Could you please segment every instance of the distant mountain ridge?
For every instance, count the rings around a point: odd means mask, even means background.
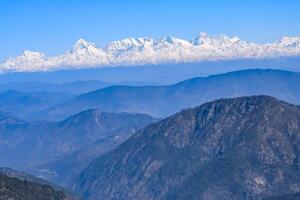
[[[203,103],[220,98],[246,96],[263,94],[273,96],[289,102],[299,104],[300,102],[300,73],[276,70],[268,70],[254,69],[252,70],[244,70],[204,77],[195,78],[183,81],[175,84],[164,86],[143,86],[139,87],[127,86],[113,86],[80,95],[62,104],[53,107],[40,113],[35,117],[54,119],[64,118],[80,111],[92,108],[96,108],[106,112],[130,112],[145,113],[157,117],[165,117],[186,108],[196,106]]]
[[[139,129],[157,120],[147,115],[132,113],[104,113],[98,110],[86,110],[62,121],[54,122],[41,121],[31,122],[26,122],[19,120],[14,120],[9,117],[5,119],[0,120],[0,166],[6,166],[45,178],[58,184],[65,185],[97,156],[103,154],[117,146]]]
[[[0,83],[0,92],[4,92],[8,90],[12,90],[22,92],[62,92],[70,94],[79,94],[85,92],[94,91],[92,90],[103,88],[111,85],[113,84],[101,81],[77,81],[62,83],[56,83],[37,81],[25,81],[23,82],[16,82]]]
[[[135,86],[148,85],[153,83],[143,82],[111,82],[113,83],[95,80],[85,81],[80,80],[82,81],[76,81],[59,83],[59,81],[57,81],[58,83],[47,82],[39,81],[30,81],[14,82],[0,83],[0,94],[7,91],[14,91],[31,93],[34,92],[48,92],[57,93],[76,94],[76,95],[93,91],[99,89],[114,85],[130,85]]]
[[[70,98],[76,96],[65,92],[48,92],[44,91],[36,92],[23,92],[12,90],[8,90],[0,93],[0,110],[4,112],[10,113],[19,118],[26,120],[28,115],[34,112],[46,109],[50,107],[63,102]]]
[[[255,96],[216,100],[194,108],[184,110],[163,120],[146,127],[136,133],[124,143],[112,151],[98,158],[85,170],[74,184],[77,191],[82,193],[89,200],[107,199],[122,200],[206,200],[210,199],[219,200],[288,199],[298,199],[300,190],[300,150],[300,107],[280,101],[272,97],[260,95]]]
[[[42,53],[25,50],[23,54],[14,58],[8,58],[4,63],[0,64],[0,72],[27,72],[54,71],[64,69],[74,69],[109,66],[137,66],[150,64],[175,63],[198,62],[202,61],[217,60],[250,59],[258,59],[286,57],[300,56],[300,37],[283,37],[279,40],[273,43],[263,44],[258,44],[244,41],[236,37],[229,37],[225,35],[211,36],[205,33],[200,33],[197,37],[189,41],[169,36],[157,39],[147,38],[130,38],[112,42],[102,48],[97,47],[94,43],[90,43],[80,38],[73,46],[72,49],[61,55],[49,57]]]

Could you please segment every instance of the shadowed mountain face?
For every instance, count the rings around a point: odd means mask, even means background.
[[[96,108],[108,112],[130,112],[145,113],[153,116],[164,117],[179,111],[182,109],[187,108],[220,98],[259,95],[263,94],[273,96],[292,103],[300,103],[300,74],[298,73],[274,70],[260,70],[252,70],[238,71],[230,73],[217,75],[204,78],[196,78],[188,80],[169,86],[146,86],[142,87],[118,86],[114,86],[81,95],[71,100],[59,105],[57,105],[34,116],[38,118],[60,119],[71,115],[80,111],[92,108]]]
[[[89,110],[80,113],[65,120],[60,122],[44,122],[42,121],[29,123],[17,120],[5,120],[0,121],[0,166],[6,166],[29,172],[33,174],[47,178],[60,184],[64,185],[92,161],[96,157],[114,148],[125,140],[137,130],[155,121],[152,117],[140,114],[117,113],[103,113],[97,110]]]
[[[136,200],[140,199],[153,200],[166,199],[175,200],[211,199],[218,200],[261,199],[275,197],[297,197],[300,191],[300,107],[283,102],[269,96],[254,96],[230,99],[223,99],[208,103],[192,109],[188,109],[154,124],[149,125],[136,133],[129,139],[114,150],[96,159],[80,176],[74,187],[88,199]]]

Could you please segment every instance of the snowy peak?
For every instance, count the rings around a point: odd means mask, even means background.
[[[289,47],[293,48],[298,47],[300,46],[300,37],[283,37],[278,41],[278,45],[285,47]]]
[[[170,35],[166,37],[163,37],[163,38],[156,40],[163,43],[176,44],[178,44],[184,41],[185,42],[187,41],[183,40],[182,40],[174,37]]]
[[[29,50],[25,50],[23,54],[24,57],[44,57],[45,55],[43,53],[31,51]]]
[[[96,65],[102,65],[107,63],[106,53],[100,48],[99,48],[93,43],[88,42],[82,39],[79,39],[68,52],[60,56],[54,57],[49,60],[52,63],[57,63],[54,65],[59,66],[61,66],[65,68],[70,68],[70,66],[77,68],[90,67]]]
[[[90,49],[97,48],[95,44],[94,43],[90,43],[86,41],[83,39],[79,39],[73,46],[71,50],[73,52],[75,52],[86,49]]]
[[[8,58],[4,63],[0,64],[0,72],[9,72],[36,71],[41,71],[48,70],[44,65],[45,62],[47,58],[46,58],[45,54],[39,52],[35,52],[27,50],[25,50],[22,55],[12,58],[13,57]],[[24,66],[30,66],[30,68],[26,67]]]
[[[214,47],[218,47],[233,46],[239,44],[246,44],[247,42],[241,40],[237,37],[236,36],[231,38],[226,35],[222,34],[217,36],[211,36],[206,33],[201,32],[194,40],[193,39],[191,43],[197,46],[203,46],[203,47],[207,46]]]
[[[98,47],[93,43],[88,42],[82,39],[79,39],[73,46],[71,50],[68,51],[68,54],[82,55],[85,54],[91,56],[97,56],[101,54],[102,52],[100,48],[96,48]]]
[[[114,54],[117,52],[129,51],[133,50],[137,50],[142,48],[147,45],[147,43],[151,44],[152,43],[152,39],[148,38],[129,38],[127,39],[122,40],[118,41],[115,41],[109,44],[105,47],[105,51],[108,53],[110,53]]]
[[[129,38],[118,41],[114,41],[106,45],[102,48],[95,46],[97,45],[80,38],[65,54],[52,57],[48,57],[42,53],[26,50],[22,55],[12,58],[8,58],[4,63],[0,64],[0,72],[31,71],[45,71],[91,67],[141,65],[150,64],[189,62],[198,62],[212,60],[253,59],[272,58],[279,57],[300,56],[300,37],[283,37],[279,40],[273,43],[263,44],[258,44],[244,41],[237,37],[229,37],[223,34],[214,36],[202,32],[196,37],[190,41],[170,36],[155,39],[146,37],[142,38]]]
[[[169,35],[169,36],[156,40],[157,44],[159,43],[166,44],[170,46],[174,45],[177,46],[192,46],[192,44],[188,41],[182,39],[176,38],[172,36]]]

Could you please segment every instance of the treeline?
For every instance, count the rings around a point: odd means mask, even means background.
[[[67,198],[63,191],[58,191],[47,185],[42,185],[24,180],[20,180],[16,178],[6,176],[2,174],[0,174],[0,200],[54,200],[66,200]]]

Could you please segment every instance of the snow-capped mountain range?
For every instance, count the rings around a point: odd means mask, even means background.
[[[24,72],[47,71],[51,71],[63,69],[73,69],[97,67],[120,66],[136,66],[150,64],[172,63],[191,62],[197,62],[213,60],[255,59],[283,57],[296,56],[300,56],[300,37],[283,37],[279,40],[273,43],[259,44],[244,41],[236,37],[229,37],[225,35],[211,36],[205,33],[200,33],[197,37],[189,41],[170,36],[156,39],[148,38],[130,38],[113,42],[103,47],[98,47],[93,43],[80,39],[73,45],[73,47],[64,54],[52,57],[48,57],[43,53],[26,50],[22,55],[12,58],[8,58],[4,63],[0,64],[0,72]]]

